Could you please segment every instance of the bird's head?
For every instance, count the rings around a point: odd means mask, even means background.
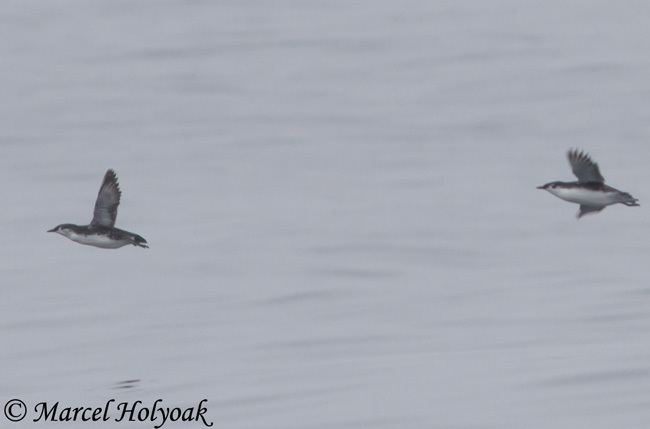
[[[554,181],[556,182],[550,182],[543,185],[537,187],[537,189],[548,190],[554,189],[558,187],[562,182]]]
[[[54,232],[67,237],[68,236],[72,233],[72,224],[61,224],[47,231],[48,232]]]

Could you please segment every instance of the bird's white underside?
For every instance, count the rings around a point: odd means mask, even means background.
[[[131,243],[127,240],[115,240],[103,235],[94,234],[86,235],[77,234],[68,230],[56,231],[62,235],[72,240],[81,244],[93,246],[101,248],[113,249],[122,247]]]
[[[616,204],[618,201],[616,192],[607,192],[584,189],[585,188],[549,188],[548,191],[552,194],[563,200],[583,205],[596,207]]]

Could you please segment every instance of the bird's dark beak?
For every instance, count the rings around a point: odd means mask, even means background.
[[[545,189],[545,185],[540,185],[542,186],[538,186],[537,189]]]
[[[52,229],[45,232],[55,232],[56,231],[56,227]]]

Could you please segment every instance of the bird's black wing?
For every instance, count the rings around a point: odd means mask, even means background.
[[[584,215],[597,213],[603,210],[606,206],[594,206],[580,205],[580,207],[579,211],[576,216],[579,219],[584,216]]]
[[[98,225],[112,228],[114,226],[116,219],[118,206],[120,202],[121,193],[115,172],[110,168],[106,173],[98,194],[94,209],[94,214],[90,225]]]
[[[570,150],[567,155],[570,164],[574,174],[580,183],[594,182],[599,183],[604,183],[605,180],[599,170],[598,164],[592,161],[588,155],[581,151],[575,150]]]

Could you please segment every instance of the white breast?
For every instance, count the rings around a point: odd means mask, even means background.
[[[615,192],[608,192],[598,191],[581,188],[557,188],[549,188],[548,191],[554,195],[564,200],[584,205],[593,206],[605,206],[617,203]]]
[[[94,234],[88,235],[82,235],[71,232],[66,236],[70,239],[81,244],[93,246],[103,248],[111,248],[109,249],[120,248],[130,243],[126,240],[113,240],[107,237],[108,236]]]

